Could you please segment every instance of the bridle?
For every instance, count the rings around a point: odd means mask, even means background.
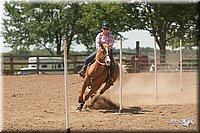
[[[100,65],[107,66],[105,62],[100,62],[97,58],[96,60]],[[105,57],[110,56],[108,54],[104,56],[104,58],[105,60]]]
[[[103,46],[101,44],[101,48],[102,48],[104,52],[106,51],[106,53],[103,58],[105,59],[108,55],[109,56],[108,52],[107,52]],[[97,60],[98,64],[105,66],[107,66],[105,62],[100,62],[96,57],[96,62]]]

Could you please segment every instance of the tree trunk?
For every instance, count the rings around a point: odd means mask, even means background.
[[[69,57],[69,53],[71,44],[71,42],[67,40],[67,57]]]
[[[61,55],[62,54],[61,51],[61,39],[60,41],[59,36],[56,36],[56,41],[57,49],[56,53],[57,55]]]
[[[165,64],[166,62],[166,33],[167,29],[166,31],[167,27],[166,28],[167,24],[166,26],[167,23],[164,21],[163,20],[160,24],[158,32],[159,40],[157,36],[156,41],[157,42],[160,49],[160,62],[161,64]]]
[[[158,38],[159,37],[156,37],[156,41],[160,49],[160,63],[163,64],[161,63],[166,63],[166,43],[165,38],[160,37],[160,41]]]
[[[163,64],[161,63],[166,63],[166,46],[165,48],[166,44],[162,44],[160,48],[160,63]]]

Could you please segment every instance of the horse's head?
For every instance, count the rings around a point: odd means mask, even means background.
[[[98,62],[99,63],[103,65],[110,66],[111,62],[109,55],[110,54],[110,50],[108,45],[106,44],[101,44],[99,50],[98,50],[96,58]]]

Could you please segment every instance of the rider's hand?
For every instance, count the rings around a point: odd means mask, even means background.
[[[111,49],[112,49],[112,44],[108,44],[108,48]]]

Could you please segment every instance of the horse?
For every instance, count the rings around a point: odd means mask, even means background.
[[[80,112],[83,107],[85,103],[89,98],[91,96],[98,91],[99,88],[105,83],[104,87],[100,91],[99,96],[103,94],[106,90],[110,88],[109,77],[110,69],[110,65],[111,61],[109,56],[110,50],[108,45],[106,44],[101,44],[99,49],[98,50],[95,58],[95,62],[91,65],[87,67],[87,70],[85,76],[83,80],[83,84],[81,90],[80,89],[80,94],[78,98],[78,107],[76,110],[76,112]],[[119,64],[114,60],[115,65],[115,69],[113,75],[113,80],[114,82],[118,79],[119,75]],[[84,96],[85,91],[87,87],[91,90]]]

